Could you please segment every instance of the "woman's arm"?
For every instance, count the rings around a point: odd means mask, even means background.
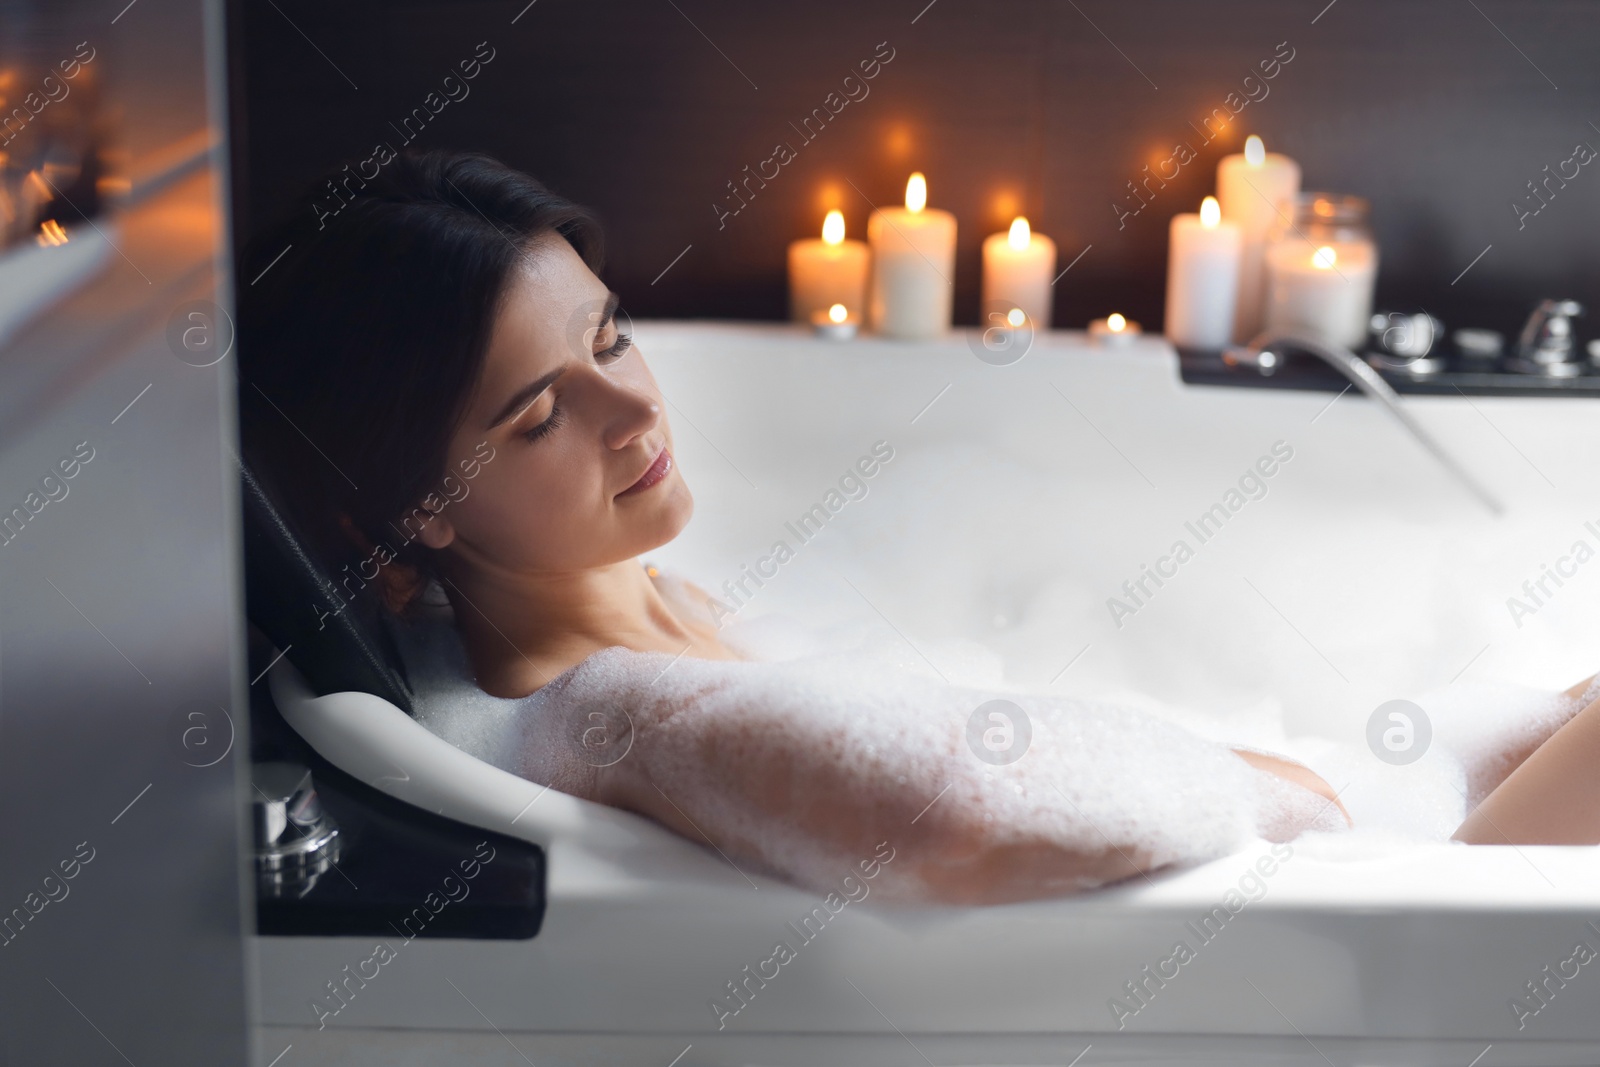
[[[892,846],[896,879],[918,883],[917,897],[929,903],[964,905],[997,904],[1062,895],[1128,878],[1155,869],[1148,855],[1131,846],[1118,847],[1105,838],[1097,848],[1077,849],[1049,839],[1002,834],[982,821],[981,810],[945,795],[925,796],[890,787],[878,790],[872,803],[862,805],[860,783],[849,780],[851,771],[837,763],[797,772],[786,760],[754,758],[747,751],[727,760],[709,751],[703,773],[720,777],[719,792],[741,804],[749,833],[729,833],[726,824],[708,828],[689,820],[682,806],[646,774],[636,773],[644,764],[625,761],[600,779],[598,800],[650,817],[690,840],[710,844],[724,852],[761,854],[755,828],[768,825],[770,838],[796,835],[843,855],[870,859],[883,841]]]
[[[971,757],[956,752],[938,778],[897,775],[894,761],[873,773],[835,747],[764,736],[764,724],[729,716],[666,747],[648,728],[639,732],[632,756],[600,772],[594,799],[650,817],[690,840],[710,844],[727,856],[780,857],[792,871],[836,868],[846,874],[854,860],[871,858],[883,842],[894,850],[892,895],[934,903],[969,905],[996,904],[1063,895],[1134,877],[1167,864],[1138,843],[1149,835],[1129,831],[1126,818],[1088,815],[1089,800],[1070,801],[1059,789],[1029,783],[1058,815],[1014,820],[996,815],[991,791],[1013,788],[953,769]],[[1338,804],[1328,783],[1298,764],[1255,753],[1237,753],[1246,763]],[[1206,782],[1174,782],[1160,778],[1128,784],[1128,804],[1148,808],[1140,792],[1205,788]],[[1214,793],[1239,789],[1241,778],[1229,779],[1224,761]],[[907,770],[930,754],[906,751],[899,754]]]
[[[1472,811],[1453,837],[1468,844],[1600,844],[1600,699],[1584,708],[1543,743]],[[1569,695],[1580,696],[1590,683],[1586,681],[1568,691]]]

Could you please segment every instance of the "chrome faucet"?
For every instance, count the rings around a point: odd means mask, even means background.
[[[1253,367],[1263,375],[1271,375],[1284,361],[1284,352],[1289,349],[1307,352],[1320,358],[1342,374],[1366,395],[1382,404],[1410,435],[1496,517],[1504,514],[1504,506],[1423,428],[1401,404],[1399,394],[1364,360],[1344,347],[1300,335],[1268,332],[1259,335],[1247,345],[1230,348],[1223,355],[1227,364]]]
[[[308,893],[323,873],[339,860],[341,849],[340,829],[330,814],[322,807],[310,771],[305,766],[286,762],[255,763],[252,768],[255,863],[258,892],[267,897],[296,899]]]
[[[1575,334],[1571,320],[1584,314],[1584,307],[1575,300],[1545,300],[1540,302],[1528,319],[1518,339],[1515,354],[1508,362],[1508,368],[1516,372],[1562,378],[1580,376],[1585,370],[1581,354],[1575,351]]]

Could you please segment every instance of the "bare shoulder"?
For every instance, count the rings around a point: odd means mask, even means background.
[[[647,565],[647,571],[658,592],[677,615],[686,622],[698,626],[708,626],[715,630],[719,619],[714,611],[715,599],[700,586],[679,575],[664,571],[652,565]]]

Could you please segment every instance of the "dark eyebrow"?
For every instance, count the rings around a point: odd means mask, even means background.
[[[532,403],[552,384],[561,376],[565,368],[560,368],[541,377],[523,388],[513,395],[491,421],[487,424],[486,429],[492,430]],[[594,331],[598,334],[610,324],[620,306],[620,296],[612,290],[608,294]]]
[[[566,368],[562,367],[545,375],[523,387],[514,394],[487,425],[486,429],[491,430],[508,420],[531,404],[552,384],[563,374]]]
[[[602,331],[611,322],[620,306],[620,297],[615,291],[609,292],[600,317],[595,328],[597,334]]]

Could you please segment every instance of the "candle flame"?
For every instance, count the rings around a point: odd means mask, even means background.
[[[1317,249],[1312,258],[1312,263],[1316,268],[1325,270],[1333,268],[1337,259],[1337,255],[1335,249],[1329,246],[1322,246]]]
[[[1114,333],[1121,333],[1126,327],[1127,321],[1123,315],[1119,313],[1112,313],[1106,318],[1106,323],[1108,330]]]
[[[1028,220],[1022,216],[1017,216],[1011,224],[1008,235],[1008,242],[1011,248],[1018,251],[1024,251],[1029,247],[1031,240],[1031,230]]]
[[[1252,134],[1245,140],[1244,155],[1247,163],[1253,167],[1258,167],[1264,164],[1266,154],[1263,141],[1259,136]]]
[[[906,190],[905,205],[908,211],[915,213],[919,213],[925,208],[927,200],[927,189],[925,176],[920,172],[913,172],[908,180]]]
[[[846,232],[844,218],[840,210],[830,210],[825,217],[822,229],[822,240],[829,245],[837,245],[843,242]]]
[[[842,323],[848,318],[848,311],[844,304],[836,303],[831,305],[828,311],[828,318],[835,323]]]
[[[1199,213],[1201,225],[1207,229],[1213,229],[1217,227],[1221,220],[1220,204],[1214,196],[1208,196],[1203,199]]]
[[[1026,321],[1026,315],[1020,308],[1013,308],[1006,314],[1006,320],[1009,326],[1014,328],[1021,327]]]
[[[40,224],[40,232],[36,238],[39,245],[45,247],[62,245],[68,242],[68,235],[58,221],[53,219],[49,219]]]

